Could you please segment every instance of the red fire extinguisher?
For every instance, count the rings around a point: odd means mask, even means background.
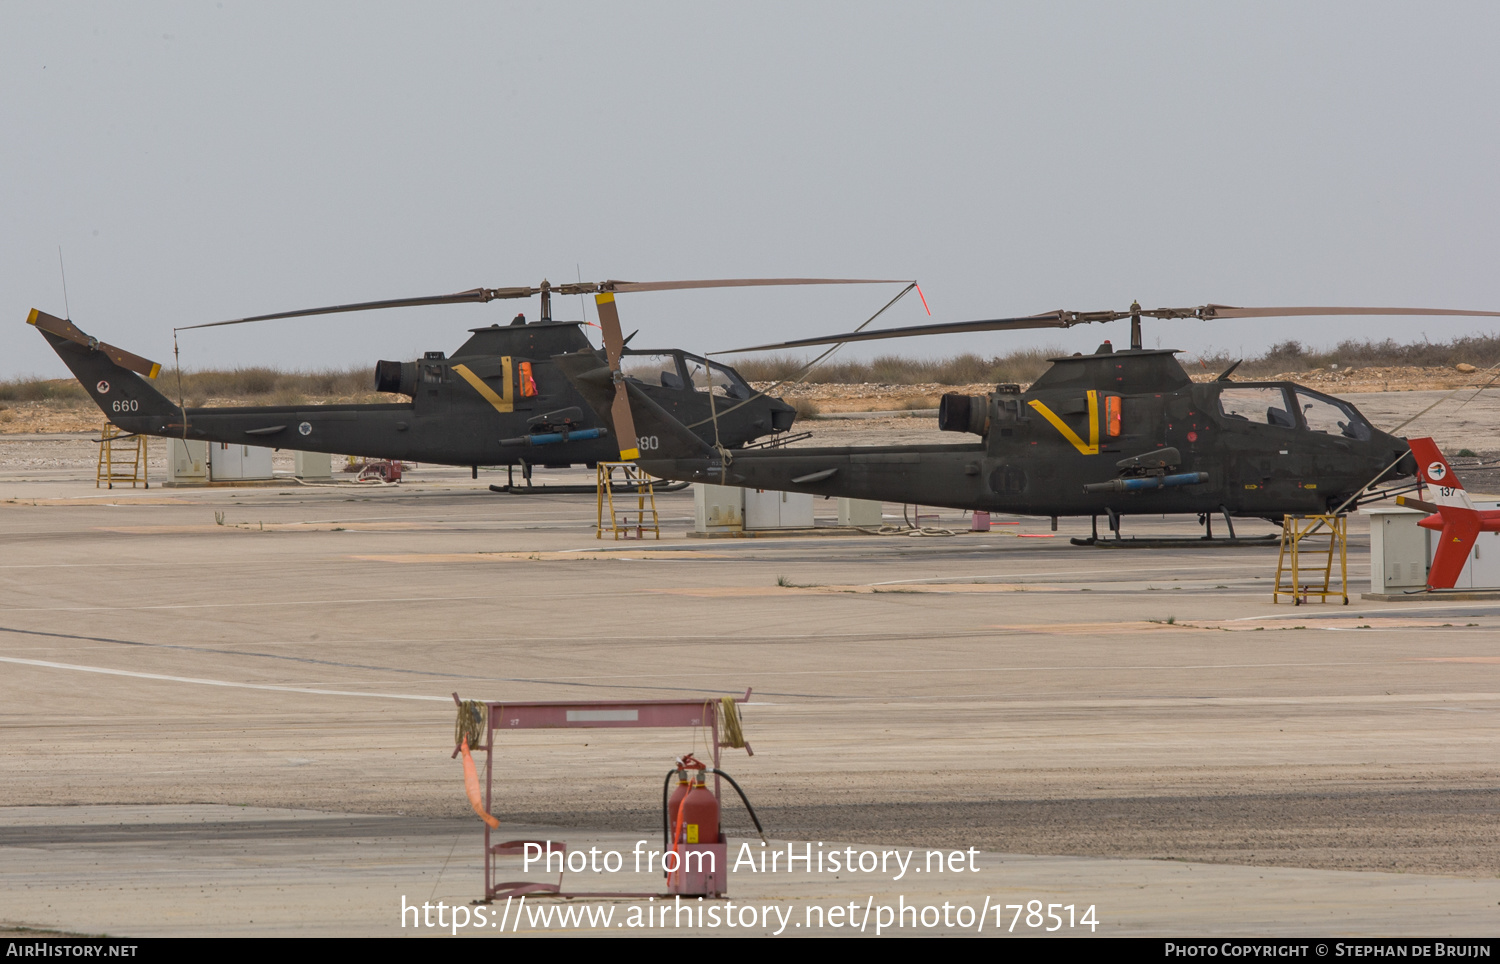
[[[669,798],[665,797],[666,791],[664,786],[663,819],[663,841],[666,848],[670,849],[671,835],[671,821],[675,819],[679,812],[682,801],[688,794],[691,786],[689,775],[689,769],[704,769],[704,765],[695,759],[690,753],[678,760],[675,772],[677,783]],[[673,777],[669,771],[668,781]]]
[[[706,785],[707,766],[689,754],[679,760],[676,772],[678,783],[664,807],[665,829],[669,849],[675,849],[682,844],[717,843],[721,840],[718,798]]]
[[[723,842],[718,796],[706,786],[706,775],[712,773],[728,781],[742,800],[759,834],[765,839],[761,823],[743,790],[734,778],[722,770],[710,767],[688,754],[678,760],[674,769],[667,772],[662,788],[663,810],[663,846],[666,851],[676,850],[685,844],[712,844]],[[675,775],[678,786],[668,794],[668,787]]]
[[[717,797],[706,785],[706,769],[697,769],[694,774],[694,782],[680,803],[674,836],[674,844],[708,844],[719,843],[721,839],[720,824],[720,809]]]

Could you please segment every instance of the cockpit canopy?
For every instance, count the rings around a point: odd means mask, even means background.
[[[732,368],[680,350],[658,351],[639,349],[627,349],[622,359],[622,367],[627,378],[643,384],[679,390],[683,390],[690,385],[697,391],[709,390],[722,397],[739,400],[749,400],[755,393],[749,384]]]
[[[1371,439],[1372,428],[1359,412],[1346,402],[1299,386],[1285,384],[1269,385],[1236,385],[1222,389],[1219,396],[1220,414],[1227,419],[1291,429],[1299,429],[1363,441]]]

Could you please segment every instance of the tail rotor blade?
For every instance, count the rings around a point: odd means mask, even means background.
[[[622,379],[616,383],[616,393],[612,408],[612,417],[617,428],[622,446],[620,450],[621,461],[633,461],[639,458],[639,451],[626,384]]]
[[[638,443],[626,384],[621,366],[624,344],[614,294],[606,291],[596,294],[596,305],[609,369],[616,389],[611,411],[616,433],[620,446],[621,461],[633,461],[639,457]]]
[[[102,352],[116,365],[153,379],[159,374],[161,366],[153,361],[88,336],[69,321],[33,309],[28,318],[28,323],[44,331],[88,348]]]

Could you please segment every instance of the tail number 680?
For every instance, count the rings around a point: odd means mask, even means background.
[[[134,400],[116,400],[111,402],[112,411],[118,413],[138,411],[139,405],[138,401]]]
[[[659,450],[660,446],[659,438],[656,436],[639,436],[637,442],[637,446],[640,451],[650,451]]]

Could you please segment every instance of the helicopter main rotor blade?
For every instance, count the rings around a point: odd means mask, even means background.
[[[1420,316],[1459,316],[1500,317],[1500,312],[1458,309],[1384,307],[1288,307],[1246,308],[1211,304],[1192,309],[1158,309],[1151,311],[1141,311],[1142,315],[1167,318],[1192,317],[1204,319],[1354,315]]]
[[[88,336],[69,321],[32,309],[27,323],[51,334],[91,349],[103,352],[112,362],[121,367],[153,379],[159,374],[161,365],[150,360]]]
[[[528,298],[540,290],[527,287],[494,289],[478,288],[450,294],[400,299],[392,299],[297,310],[196,325],[182,326],[176,330],[186,330],[308,316],[391,308],[467,303],[484,303],[498,299]]]
[[[620,460],[633,461],[639,457],[638,442],[626,383],[621,366],[624,344],[614,294],[610,292],[599,292],[595,297],[600,327],[615,393],[611,409],[611,415],[620,447]]]
[[[600,286],[600,290],[608,290],[618,293],[734,287],[861,284],[912,283],[905,279],[841,279],[819,278],[770,278],[766,279],[714,279],[690,281],[647,282],[643,283],[611,281]]]
[[[578,282],[553,285],[545,281],[538,287],[522,286],[495,288],[477,288],[449,294],[363,302],[281,312],[224,321],[177,327],[179,331],[291,318],[380,309],[467,303],[486,303],[493,300],[528,298],[546,292],[561,295],[578,295],[608,292],[639,292],[732,287],[850,284],[906,283],[887,279],[776,278],[772,279],[713,279],[692,281],[630,282],[612,280],[603,282]]]
[[[1351,315],[1500,317],[1500,312],[1456,309],[1377,307],[1281,307],[1249,308],[1212,304],[1188,308],[1169,308],[1082,312],[1059,310],[1030,316],[923,325],[881,330],[852,332],[728,350],[714,354],[789,349],[821,345],[930,335],[1043,328],[1067,328],[1079,324],[1109,322],[1131,318],[1133,314],[1160,319],[1216,320],[1221,319]]]
[[[1066,328],[1078,323],[1068,317],[1071,313],[1056,311],[1031,316],[924,325],[869,331],[861,331],[727,350],[715,354],[787,349],[820,345],[941,334],[1041,328]]]

